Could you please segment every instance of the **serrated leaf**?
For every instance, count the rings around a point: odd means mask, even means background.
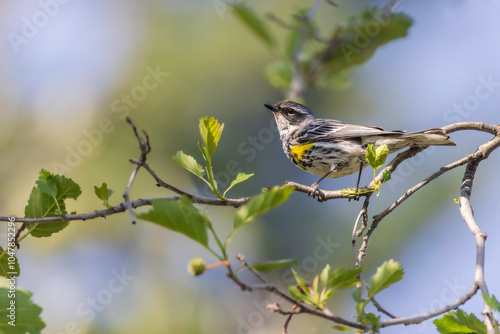
[[[204,180],[203,175],[204,174],[204,170],[202,166],[196,161],[196,159],[191,156],[186,154],[182,151],[178,151],[172,158],[173,162],[178,165],[184,168],[195,175]]]
[[[53,175],[53,174],[48,171],[44,169],[41,169],[39,173],[39,178],[48,179],[54,176]]]
[[[8,251],[0,258],[0,276],[9,277],[14,276],[18,277],[20,274],[20,268],[17,257],[13,254],[9,255]],[[0,254],[3,254],[4,250],[0,245]],[[9,259],[10,261],[12,263],[9,263]]]
[[[39,334],[45,327],[45,323],[41,320],[40,315],[43,309],[31,300],[32,292],[19,288],[15,288],[15,299],[9,297],[10,291],[10,282],[5,278],[0,278],[0,317],[3,321],[0,321],[0,333],[17,334]],[[15,301],[15,326],[10,325],[9,322],[13,320],[9,317],[10,313],[11,301]]]
[[[388,16],[388,10],[377,8],[372,8],[364,11],[357,17],[352,17],[346,25],[339,27],[335,34],[335,40],[340,42],[332,46],[326,54],[323,60],[326,64],[324,71],[325,75],[330,77],[341,75],[343,71],[360,65],[370,59],[379,47],[393,40],[405,37],[412,23],[411,18],[402,13],[392,13]]]
[[[186,196],[182,196],[179,200],[156,199],[152,201],[152,209],[146,213],[135,215],[140,219],[152,222],[171,230],[182,234],[208,248],[207,226],[210,222],[207,216],[201,213]]]
[[[65,176],[61,175],[55,175],[54,177],[57,181],[58,186],[57,187],[58,191],[56,196],[58,201],[63,201],[69,198],[77,200],[76,199],[80,196],[82,192],[80,186],[70,178],[66,178]]]
[[[224,124],[219,124],[218,120],[217,120],[212,117],[205,117],[200,119],[199,128],[200,134],[204,144],[206,150],[205,153],[209,156],[206,158],[210,159],[213,155],[216,149],[224,127]]]
[[[106,183],[102,183],[102,184],[100,187],[94,186],[95,193],[97,197],[103,201],[103,203],[106,207],[110,207],[109,202],[109,197],[115,192],[112,190],[107,188],[107,184]]]
[[[483,298],[486,304],[494,310],[498,312],[500,312],[500,302],[496,299],[495,295],[493,295],[489,296],[483,293],[482,294]]]
[[[403,279],[404,275],[403,267],[397,262],[392,259],[384,262],[379,268],[378,266],[376,273],[372,277],[368,291],[368,298],[372,299],[371,298],[381,291],[387,288],[391,285]]]
[[[232,181],[230,185],[226,190],[223,195],[224,198],[226,194],[234,185],[235,185],[245,181],[254,175],[255,174],[238,173],[235,179],[235,180]]]
[[[54,175],[45,170],[41,170],[39,174],[39,178],[37,182],[38,186],[33,188],[28,201],[28,204],[25,208],[25,218],[40,218],[52,216],[58,216],[66,213],[66,206],[64,201],[69,198],[73,199],[77,199],[81,193],[81,189],[79,185],[71,179],[61,175]],[[70,224],[67,222],[58,222],[56,223],[51,223],[35,224],[29,227],[30,233],[34,237],[47,237],[55,233],[60,231]],[[39,183],[42,183],[42,188],[46,185],[42,180],[48,180],[57,184],[57,192],[55,196],[49,195],[41,189]]]
[[[38,187],[43,193],[48,195],[52,197],[56,197],[58,192],[57,185],[57,180],[54,178],[47,179],[43,178],[41,178],[36,181],[36,183]]]
[[[243,5],[233,6],[236,17],[250,29],[255,35],[259,37],[262,42],[268,47],[273,48],[275,47],[275,40],[265,22],[258,17],[249,7]]]
[[[226,239],[225,243],[227,244],[234,233],[243,226],[251,222],[259,216],[280,205],[287,201],[290,195],[294,190],[294,188],[290,186],[276,186],[255,196],[246,204],[241,207],[236,211],[233,229]]]
[[[289,61],[277,60],[266,67],[265,72],[267,78],[270,83],[275,87],[280,88],[289,89],[293,78],[293,66]]]
[[[373,144],[369,144],[367,148],[367,152],[365,156],[367,161],[373,169],[377,169],[383,166],[387,157],[389,150],[388,151],[388,146],[384,144],[379,146],[376,149]]]
[[[268,261],[259,263],[254,263],[249,266],[250,267],[256,269],[256,270],[261,272],[268,273],[274,270],[276,270],[291,266],[297,263],[297,258],[292,258],[294,259],[284,259],[272,261]]]
[[[352,269],[337,268],[329,275],[328,282],[328,287],[335,289],[344,289],[355,285],[359,283],[360,281],[358,277],[360,273],[364,268],[364,266],[360,266],[360,267]]]
[[[439,319],[434,320],[433,322],[436,326],[439,333],[444,334],[470,333],[477,334],[486,334],[486,328],[484,324],[473,314],[468,314],[463,311],[459,309],[455,312],[449,312],[445,315]]]

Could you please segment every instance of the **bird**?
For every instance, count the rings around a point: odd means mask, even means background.
[[[311,185],[310,195],[319,197],[318,184],[325,178],[338,178],[359,172],[356,189],[358,189],[362,169],[368,165],[365,158],[367,146],[371,144],[378,146],[384,144],[388,146],[389,154],[410,147],[424,147],[434,145],[452,146],[456,145],[441,128],[436,128],[415,132],[408,133],[400,130],[386,131],[380,127],[349,124],[338,120],[319,118],[312,110],[297,102],[287,100],[271,104],[263,104],[266,108],[272,111],[278,128],[284,153],[298,167],[310,173],[320,177],[320,179]]]

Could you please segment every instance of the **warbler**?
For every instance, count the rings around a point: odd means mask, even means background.
[[[304,105],[291,101],[282,101],[275,104],[264,104],[264,106],[272,111],[276,121],[285,154],[295,165],[308,172],[321,177],[318,181],[311,185],[315,193],[319,184],[325,177],[338,178],[359,172],[357,189],[362,169],[368,165],[365,158],[367,145],[372,144],[376,146],[387,144],[390,153],[409,147],[418,147],[434,145],[443,145],[452,146],[456,145],[442,129],[437,128],[416,132],[407,133],[399,130],[391,131],[386,131],[379,127],[348,124],[337,120],[320,118]]]

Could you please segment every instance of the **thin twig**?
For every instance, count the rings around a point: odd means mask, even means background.
[[[67,221],[84,221],[99,218],[104,218],[108,216],[124,212],[128,209],[127,203],[123,202],[118,205],[113,207],[101,210],[96,210],[91,212],[80,214],[66,214],[61,216],[38,218],[28,218],[16,217],[16,222],[21,222],[29,224],[29,225],[37,223],[49,223]],[[222,201],[219,199],[200,196],[190,194],[189,197],[193,203],[217,206],[227,206],[238,207],[248,202],[248,197],[237,199],[226,199],[226,201]],[[134,200],[129,202],[130,207],[134,208],[151,205],[153,200],[159,199],[168,200],[179,200],[182,196],[171,196],[167,197],[160,197]],[[11,217],[4,216],[0,216],[0,221],[4,221],[8,222]]]
[[[125,191],[123,197],[127,206],[130,215],[130,219],[133,224],[136,224],[135,216],[132,209],[130,205],[130,200],[129,196],[132,184],[139,170],[142,165],[146,160],[147,154],[151,152],[151,148],[148,135],[143,129],[143,133],[146,139],[145,141],[139,134],[136,127],[131,118],[127,117],[126,119],[128,124],[130,124],[133,130],[135,136],[139,142],[139,146],[141,153],[138,164],[137,164],[130,177]]]
[[[376,301],[374,297],[371,298],[371,303],[376,307],[378,311],[385,314],[391,318],[395,319],[400,317],[396,316],[395,316],[390,313],[386,310]]]
[[[420,323],[426,320],[437,316],[447,312],[458,308],[465,303],[475,295],[478,289],[477,284],[473,284],[470,290],[465,294],[456,300],[452,303],[441,308],[427,313],[408,317],[403,317],[386,320],[382,320],[379,324],[381,328],[399,324],[403,324],[407,325]]]
[[[158,187],[162,187],[172,191],[180,195],[186,196],[190,199],[195,203],[199,203],[204,204],[222,206],[231,206],[237,208],[245,204],[252,199],[249,197],[244,197],[237,199],[232,199],[226,198],[222,200],[218,198],[214,198],[199,196],[195,194],[184,191],[162,180],[159,176],[150,165],[143,161],[142,167],[147,170],[150,174],[155,180]],[[131,158],[129,161],[134,164],[139,164],[140,162]]]
[[[369,200],[371,196],[367,196],[364,201],[363,206],[359,213],[353,228],[352,235],[352,248],[354,255],[356,259],[356,266],[357,268],[360,264],[361,265],[358,261],[358,255],[356,249],[356,237],[360,236],[367,226],[368,218],[368,212]],[[362,224],[361,229],[357,230],[358,223],[361,218],[362,218]]]
[[[292,29],[292,26],[288,24],[282,20],[272,13],[268,13],[266,14],[266,18],[267,18],[281,27],[285,29]]]
[[[288,332],[288,327],[291,320],[294,314],[293,312],[296,310],[298,305],[296,304],[295,303],[292,307],[292,311],[288,316],[284,324],[283,328],[281,332],[281,334],[287,334]]]

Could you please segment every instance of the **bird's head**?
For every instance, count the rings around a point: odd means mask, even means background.
[[[272,111],[279,129],[280,131],[298,126],[303,123],[311,120],[317,118],[317,117],[313,112],[303,105],[296,102],[290,101],[280,101],[273,105],[271,104],[264,104],[265,107]]]

